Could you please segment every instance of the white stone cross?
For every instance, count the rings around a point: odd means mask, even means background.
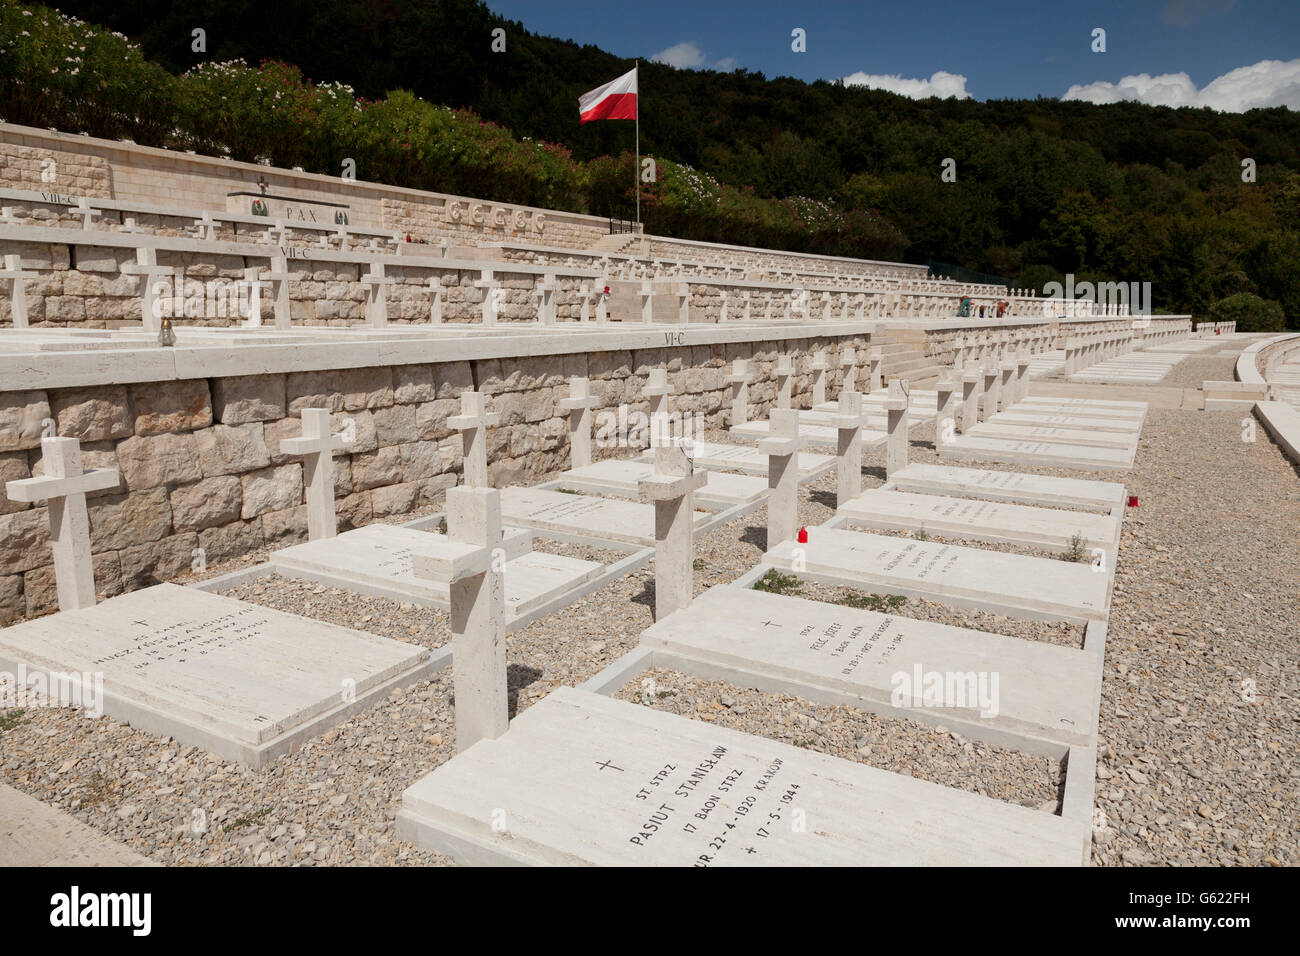
[[[648,280],[643,280],[641,284],[639,293],[641,301],[641,322],[648,324],[653,323],[653,305],[654,293],[653,284]]]
[[[778,409],[791,409],[791,404],[793,380],[796,373],[794,365],[789,355],[783,353],[778,358],[774,371],[776,379],[776,400]]]
[[[37,277],[37,273],[23,270],[20,255],[10,254],[4,256],[4,267],[0,271],[0,281],[8,283],[8,294],[13,328],[28,328],[28,312],[24,280]]]
[[[696,471],[688,450],[688,438],[657,442],[654,453],[654,472],[637,483],[640,498],[653,502],[655,511],[655,619],[659,620],[691,603],[693,595],[693,492],[707,484],[707,471]]]
[[[981,421],[990,421],[997,412],[1000,395],[1000,372],[996,360],[992,358],[987,358],[983,368],[984,389]]]
[[[210,213],[205,212],[201,219],[196,219],[192,222],[198,231],[198,238],[207,241],[214,241],[216,238],[218,225],[213,219]]]
[[[840,364],[843,376],[841,386],[841,391],[856,391],[857,379],[857,350],[852,347],[844,347],[840,353]]]
[[[244,269],[244,282],[249,287],[248,309],[245,327],[255,328],[262,326],[261,307],[261,300],[262,286],[269,284],[259,278],[259,270],[256,266]]]
[[[768,521],[766,546],[769,551],[782,542],[794,539],[797,530],[798,488],[798,452],[806,443],[799,435],[799,419],[797,409],[774,409],[769,416],[769,436],[758,443],[760,453],[768,456]]]
[[[45,475],[7,482],[5,488],[10,500],[21,502],[46,501],[60,611],[74,610],[95,605],[95,587],[86,497],[88,492],[112,488],[120,483],[119,472],[113,469],[97,469],[83,472],[79,442],[76,438],[45,437],[41,444]]]
[[[829,367],[828,357],[826,351],[820,350],[815,352],[810,367],[814,374],[812,393],[812,401],[814,406],[822,404],[826,401],[826,380]]]
[[[666,368],[651,368],[648,373],[647,385],[643,389],[643,394],[648,398],[650,423],[650,447],[656,447],[668,438],[668,396],[676,390],[668,381]]]
[[[155,277],[174,275],[171,268],[158,265],[156,246],[139,246],[136,251],[136,263],[124,263],[121,269],[122,274],[142,277],[141,288],[142,320],[144,327],[147,331],[158,331],[161,324],[161,318],[155,306],[156,302],[154,284]]]
[[[555,325],[557,319],[556,308],[556,295],[557,287],[555,275],[547,272],[535,286],[533,292],[534,298],[538,300],[538,317],[540,325],[549,326]]]
[[[909,449],[909,433],[908,414],[909,398],[906,380],[894,379],[890,384],[888,394],[884,404],[887,414],[887,440],[886,473],[887,478],[906,467]]]
[[[443,304],[443,289],[440,276],[436,275],[427,280],[430,291],[430,322],[435,325],[444,323]]]
[[[733,362],[732,371],[727,380],[732,390],[732,403],[731,426],[744,424],[748,421],[749,385],[754,381],[754,375],[750,369],[748,359],[737,358]]]
[[[571,454],[571,468],[584,467],[592,463],[592,410],[600,405],[600,400],[591,394],[589,380],[584,377],[572,377],[569,381],[569,397],[559,400],[559,408],[569,411],[569,431]]]
[[[678,283],[676,286],[676,295],[678,299],[678,322],[682,324],[686,324],[690,322],[690,288],[688,283]]]
[[[955,436],[956,432],[962,380],[958,372],[953,371],[941,374],[938,380],[936,397],[938,413],[936,424],[936,450],[941,451]]]
[[[461,432],[463,446],[464,476],[465,486],[473,488],[489,488],[486,446],[486,428],[498,425],[500,421],[499,413],[486,411],[485,396],[480,391],[466,390],[461,393],[461,414],[448,417],[448,426]]]
[[[867,348],[867,361],[869,373],[868,386],[869,394],[880,390],[883,386],[882,360],[883,354],[880,347]]]
[[[430,534],[428,545],[411,556],[414,576],[447,584],[449,588],[457,751],[462,751],[481,740],[501,737],[509,727],[503,569],[505,560],[502,538],[500,495],[496,489],[458,486],[446,490],[447,535]]]
[[[289,289],[289,283],[300,280],[302,276],[289,270],[286,256],[282,253],[276,253],[269,256],[270,270],[259,275],[261,280],[271,282],[276,328],[287,329],[291,327],[291,309]]]
[[[92,225],[92,219],[100,215],[102,211],[92,208],[87,198],[83,197],[78,199],[76,205],[73,209],[74,213],[82,217],[82,226],[83,230],[90,230]]]
[[[862,396],[853,389],[849,388],[840,391],[837,414],[832,419],[837,429],[837,508],[861,493],[862,480],[862,449],[861,432],[863,423]]]
[[[1005,358],[1000,362],[1000,369],[1001,373],[999,382],[1002,405],[1004,409],[1008,407],[1016,401],[1016,390],[1017,386],[1016,375],[1019,366],[1011,354],[1007,353]]]
[[[365,309],[367,324],[372,327],[385,327],[388,323],[388,315],[386,287],[393,284],[396,279],[385,275],[385,265],[381,262],[372,262],[368,273],[360,277],[361,283],[367,287],[367,300]]]
[[[333,450],[349,447],[352,442],[344,434],[332,434],[330,430],[330,410],[323,408],[305,408],[302,412],[302,437],[285,439],[279,443],[280,454],[300,456],[304,457],[304,477],[308,510],[309,540],[334,537],[337,533],[332,463]]]
[[[495,325],[497,320],[497,300],[496,293],[501,287],[492,269],[482,269],[481,278],[473,283],[474,287],[481,289],[482,293],[481,317],[483,325]]]

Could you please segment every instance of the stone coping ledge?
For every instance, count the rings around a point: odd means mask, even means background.
[[[1235,368],[1235,376],[1238,381],[1253,384],[1266,384],[1266,379],[1258,368],[1258,360],[1263,352],[1272,352],[1280,346],[1286,346],[1279,350],[1283,353],[1288,353],[1294,348],[1300,348],[1300,333],[1288,333],[1253,344],[1242,351],[1238,358]]]
[[[1293,463],[1300,465],[1300,409],[1282,401],[1261,401],[1254,404],[1254,415],[1261,421],[1274,440]]]
[[[411,254],[400,254],[358,249],[346,252],[318,247],[285,247],[272,243],[236,242],[104,230],[0,225],[0,242],[19,242],[40,245],[70,245],[123,249],[153,249],[157,251],[268,259],[274,256],[283,256],[290,262],[320,262],[356,265],[364,264],[452,271],[513,274],[574,276],[595,279],[601,277],[596,270],[495,260],[460,260]]]
[[[694,323],[686,325],[614,323],[610,326],[576,324],[574,330],[539,327],[425,326],[411,328],[295,330],[177,327],[178,344],[173,348],[158,347],[154,334],[138,330],[0,330],[0,392],[285,373],[307,371],[516,358],[596,352],[672,348],[869,335],[879,326],[876,322],[786,324],[774,323]],[[64,342],[60,351],[41,350],[41,338]]]

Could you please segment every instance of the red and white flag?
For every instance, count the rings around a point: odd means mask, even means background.
[[[580,122],[584,123],[595,120],[618,119],[637,119],[637,68],[632,71],[579,97],[580,115]]]

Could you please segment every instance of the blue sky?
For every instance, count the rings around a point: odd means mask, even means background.
[[[1281,104],[1300,109],[1300,0],[1132,0],[1122,3],[920,0],[892,3],[770,0],[644,0],[635,3],[603,0],[486,0],[490,8],[535,32],[591,43],[622,56],[648,58],[665,50],[673,63],[757,69],[769,76],[790,75],[809,80],[866,74],[866,83],[891,88],[891,82],[877,77],[929,80],[938,72],[954,75],[917,88],[913,95],[965,93],[978,99],[1064,96],[1071,87],[1082,87],[1075,95],[1097,101],[1120,98],[1193,105],[1204,92],[1206,104],[1222,109]],[[798,26],[807,32],[807,53],[791,52],[791,31]],[[1092,53],[1092,30],[1106,29],[1106,53]],[[1265,61],[1284,62],[1236,73]],[[1230,75],[1205,94],[1205,87],[1226,74]],[[1119,86],[1124,77],[1138,78]]]

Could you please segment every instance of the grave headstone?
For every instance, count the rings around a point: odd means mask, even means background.
[[[569,433],[571,453],[571,468],[578,468],[590,465],[592,461],[592,411],[600,405],[600,400],[591,394],[589,380],[585,377],[575,377],[569,379],[569,397],[559,401],[559,408],[569,411]]]
[[[334,450],[347,447],[351,444],[343,434],[331,434],[330,410],[322,408],[307,408],[302,411],[302,437],[281,440],[279,449],[281,454],[303,456],[309,531],[309,541],[332,537],[337,534],[332,458]]]
[[[798,526],[798,477],[797,455],[805,442],[800,438],[798,411],[790,409],[774,409],[770,415],[770,436],[760,441],[758,447],[760,453],[768,456],[768,516],[767,539],[769,549],[777,542],[793,539]]]
[[[45,475],[6,482],[5,490],[9,500],[27,503],[46,501],[59,607],[62,612],[94,606],[96,598],[86,497],[87,492],[109,489],[120,484],[120,474],[114,469],[83,470],[79,440],[68,437],[43,437],[41,444]]]
[[[695,470],[683,442],[660,442],[654,449],[654,473],[638,483],[638,493],[653,503],[655,514],[655,618],[659,619],[689,604],[693,595],[693,513],[693,493],[707,483],[709,473]]]
[[[486,412],[484,393],[466,389],[461,394],[461,414],[448,417],[448,427],[461,432],[463,447],[464,482],[467,487],[485,488],[489,486],[486,428],[500,424],[500,415]]]

